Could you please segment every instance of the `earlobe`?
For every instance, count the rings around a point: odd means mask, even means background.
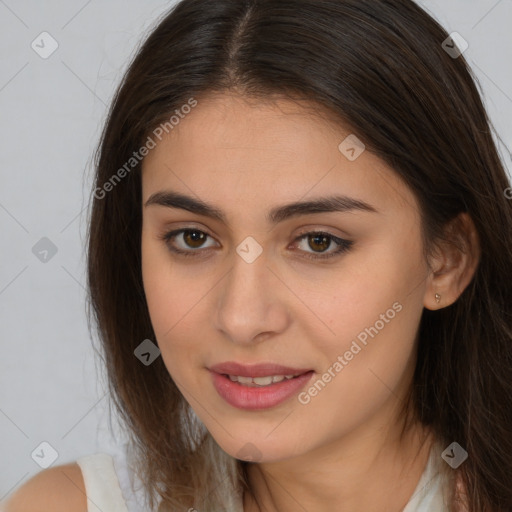
[[[425,296],[424,307],[431,310],[433,310],[439,309],[445,306],[441,304],[442,295],[438,293],[435,293],[433,296],[435,303],[432,299],[432,294],[430,294],[430,298],[429,300],[426,295],[426,298]]]
[[[449,306],[455,302],[469,284],[474,276],[480,257],[480,247],[478,233],[471,218],[467,213],[463,212],[456,217],[448,226],[446,231],[445,240],[441,240],[436,247],[436,255],[431,263],[432,270],[428,277],[428,281],[425,293],[424,307],[431,310],[435,310]]]
[[[424,300],[424,308],[434,311],[445,307],[450,304],[446,304],[441,294],[437,293],[432,294],[432,293],[428,294],[426,293]]]

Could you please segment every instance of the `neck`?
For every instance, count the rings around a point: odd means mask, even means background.
[[[401,437],[399,429],[387,430],[367,425],[364,431],[353,432],[336,441],[319,447],[313,451],[274,463],[248,464],[247,472],[252,493],[244,495],[244,512],[284,512],[300,510],[314,510],[318,512],[337,510],[348,510],[355,512],[402,510],[410,499],[426,466],[433,442],[433,436],[422,426],[416,423]]]

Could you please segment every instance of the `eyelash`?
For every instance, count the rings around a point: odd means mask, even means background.
[[[335,242],[339,246],[336,250],[326,254],[315,255],[302,251],[305,253],[304,258],[312,260],[325,260],[332,257],[341,255],[351,249],[354,242],[337,237],[327,232],[321,231],[313,231],[311,232],[306,232],[295,238],[294,243],[295,243],[311,235],[320,236],[324,236]],[[170,242],[178,235],[187,232],[193,232],[202,233],[208,236],[208,234],[201,230],[193,228],[185,228],[162,234],[159,238],[165,242],[170,251],[188,257],[197,257],[196,254],[202,250],[200,249],[187,251],[171,246]]]

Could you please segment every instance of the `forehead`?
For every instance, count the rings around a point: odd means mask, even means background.
[[[392,169],[366,149],[356,160],[349,159],[344,151],[344,141],[353,137],[351,131],[315,105],[283,99],[268,101],[249,99],[238,95],[218,93],[198,100],[197,106],[166,133],[145,158],[142,165],[143,200],[159,190],[171,189],[226,205],[226,211],[235,204],[256,208],[279,203],[335,192],[356,197],[373,204],[382,212],[417,207],[413,194]]]

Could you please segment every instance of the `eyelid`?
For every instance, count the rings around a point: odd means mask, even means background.
[[[298,233],[295,237],[295,239],[304,236],[305,234],[324,233],[328,235],[334,239],[342,239],[348,242],[352,236],[346,233],[342,234],[336,234],[333,232],[334,228],[318,226],[318,224],[311,226],[311,225],[300,228]]]

